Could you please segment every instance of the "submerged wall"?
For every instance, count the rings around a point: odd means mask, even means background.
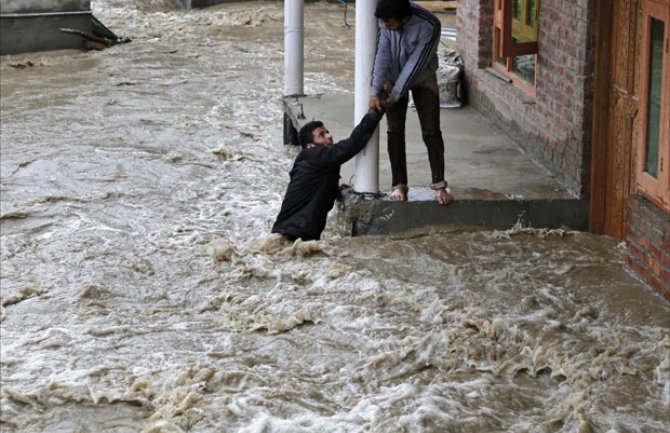
[[[0,10],[1,14],[18,13],[57,12],[77,11],[86,10],[90,10],[90,0],[0,0]]]
[[[90,0],[0,0],[0,54],[15,54],[27,52],[64,49],[85,49],[84,40],[79,36],[63,33],[59,28],[71,28],[90,33],[92,28]]]
[[[188,10],[192,8],[200,8],[212,6],[223,3],[233,2],[242,0],[177,0],[183,8]]]

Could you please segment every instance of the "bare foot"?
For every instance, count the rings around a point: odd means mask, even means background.
[[[407,197],[406,192],[403,188],[395,188],[389,196],[389,200],[394,201],[407,201]]]
[[[443,204],[445,205],[449,204],[453,202],[453,197],[447,192],[445,188],[440,188],[435,191],[435,193],[436,199],[439,204]]]

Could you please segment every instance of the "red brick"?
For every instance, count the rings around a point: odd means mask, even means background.
[[[639,275],[642,280],[646,282],[649,282],[651,276],[650,276],[648,271],[645,267],[641,266],[639,271]]]
[[[662,284],[665,285],[666,288],[670,289],[670,272],[665,270],[664,270],[662,271],[661,272],[659,278]]]
[[[660,249],[652,245],[650,249],[650,253],[653,258],[660,264],[664,266],[670,267],[670,252]]]
[[[645,266],[643,260],[641,260],[639,256],[629,256],[630,258],[630,266],[636,273],[640,273]]]
[[[670,270],[670,256],[666,256],[661,256],[660,261],[661,267],[667,270]]]
[[[642,236],[638,236],[637,239],[638,242],[642,250],[648,251],[650,248],[650,243],[648,239],[646,237]]]
[[[628,238],[627,241],[627,247],[630,254],[636,257],[640,257],[641,253],[641,249],[640,249],[639,245],[635,239],[636,238]]]
[[[663,236],[661,239],[660,246],[661,250],[663,250],[666,255],[670,255],[670,238]]]
[[[664,288],[661,286],[661,282],[655,277],[651,276],[646,282],[656,291],[660,293],[662,293]]]
[[[650,272],[652,274],[656,276],[660,275],[661,272],[660,263],[652,257],[651,256],[647,256],[647,268]]]

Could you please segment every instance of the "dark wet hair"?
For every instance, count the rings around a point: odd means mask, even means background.
[[[385,21],[392,18],[401,21],[402,18],[413,15],[413,10],[409,0],[379,0],[375,12],[375,16],[379,19]]]
[[[305,124],[300,130],[298,136],[298,141],[302,148],[305,148],[308,144],[313,143],[313,133],[316,128],[324,126],[323,122],[314,120],[316,121],[311,121]]]

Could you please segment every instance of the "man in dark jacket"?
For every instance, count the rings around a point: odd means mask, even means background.
[[[304,240],[318,240],[326,224],[327,216],[340,192],[339,183],[341,165],[352,158],[365,147],[383,115],[382,111],[371,108],[354,129],[349,138],[333,144],[333,138],[322,122],[318,121],[309,122],[300,129],[298,140],[303,148],[296,158],[290,174],[290,180],[280,212],[272,229],[272,233],[279,233],[291,241],[300,238]]]

